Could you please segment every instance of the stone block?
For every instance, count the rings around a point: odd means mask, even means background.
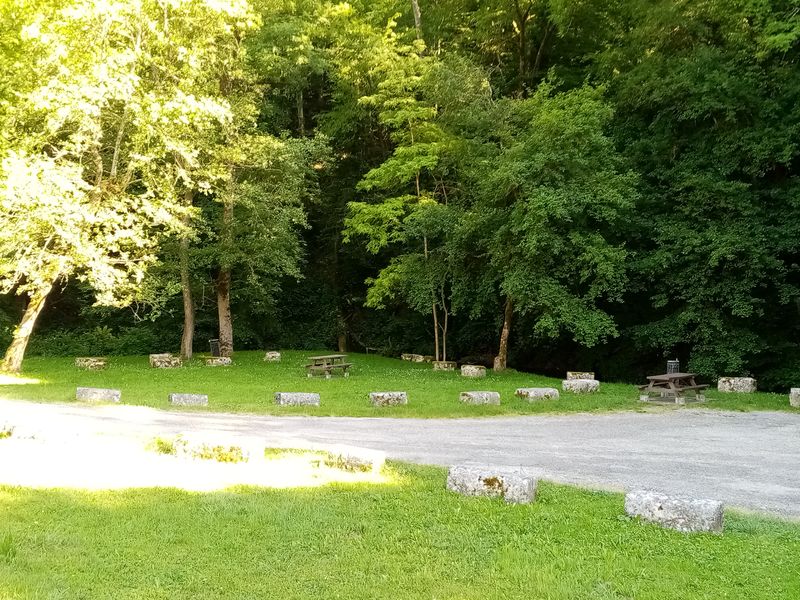
[[[373,406],[380,406],[403,405],[408,404],[407,393],[402,391],[389,391],[385,392],[370,392],[370,400]]]
[[[566,378],[568,380],[580,380],[584,379],[589,380],[595,380],[595,372],[576,372],[568,371]]]
[[[563,391],[570,392],[577,394],[598,392],[600,386],[600,382],[592,379],[574,379],[572,380],[566,380],[562,381],[562,387]]]
[[[75,360],[75,367],[88,370],[104,370],[107,366],[107,359],[104,357],[77,357]]]
[[[791,388],[789,398],[790,406],[800,408],[800,388]]]
[[[88,402],[106,402],[119,403],[121,400],[121,391],[116,389],[111,389],[84,387],[78,387],[76,390],[76,400]]]
[[[426,363],[430,363],[434,362],[434,357],[431,355],[423,355],[423,360],[422,362]]]
[[[420,363],[424,362],[424,356],[419,354],[405,353],[401,355],[401,359],[407,361]]]
[[[210,357],[205,359],[205,365],[213,367],[220,366],[228,366],[232,365],[232,359],[229,357]]]
[[[281,362],[281,356],[280,352],[274,351],[266,351],[263,361],[268,362]]]
[[[516,390],[515,395],[521,398],[526,399],[530,402],[538,400],[555,399],[559,399],[560,394],[558,390],[554,388],[520,388]]]
[[[480,378],[486,376],[486,369],[484,366],[476,365],[462,365],[461,370],[461,374],[463,377]]]
[[[455,361],[432,361],[433,371],[455,371],[457,365]]]
[[[474,496],[499,497],[504,499],[508,503],[514,503],[527,504],[535,501],[537,483],[536,479],[526,474],[520,469],[504,467],[476,466],[452,466],[449,470],[447,480],[447,489],[463,495]]]
[[[316,393],[280,392],[276,392],[275,395],[275,402],[277,405],[288,406],[320,406],[320,395]]]
[[[752,393],[756,391],[757,383],[754,378],[744,377],[720,377],[718,381],[718,391],[726,393]]]
[[[473,404],[485,404],[500,405],[500,393],[493,391],[467,391],[460,393],[460,400],[462,403]]]
[[[154,368],[175,368],[183,366],[181,358],[170,353],[161,353],[159,354],[149,354],[149,360],[150,366]]]
[[[178,406],[208,406],[208,396],[201,394],[177,393],[171,393],[169,396],[169,401],[171,405]]]
[[[327,449],[326,454],[325,465],[349,471],[364,471],[379,474],[384,465],[386,458],[385,453],[381,451],[342,445],[338,445]]]
[[[636,490],[625,495],[625,512],[630,516],[636,516],[646,521],[656,523],[664,527],[683,532],[708,532],[721,533],[723,529],[723,507],[721,502],[715,500],[691,498],[680,496],[672,496],[648,490]]]
[[[187,437],[179,435],[172,442],[174,453],[178,458],[194,460],[210,460],[223,463],[239,463],[248,462],[252,456],[260,456],[263,452],[263,448],[258,449],[254,452],[232,439],[214,439]]]

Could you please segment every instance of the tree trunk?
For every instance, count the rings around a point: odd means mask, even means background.
[[[423,39],[422,31],[421,16],[421,12],[418,0],[411,0],[413,14],[416,32],[416,36],[419,41]]]
[[[507,366],[508,344],[510,334],[511,324],[513,313],[513,302],[507,295],[504,313],[504,320],[501,333],[498,355],[494,358],[494,371],[499,372],[505,370]]]
[[[518,0],[515,0],[514,6],[517,24],[518,42],[518,58],[519,80],[518,85],[520,94],[524,96],[526,91],[525,87],[525,83],[527,79],[528,63],[527,21],[531,10],[530,3],[523,11]]]
[[[442,330],[442,360],[447,361],[447,341],[448,325],[449,313],[443,303],[443,308],[444,316]]]
[[[338,351],[341,353],[347,352],[347,333],[339,333],[337,341],[338,341]]]
[[[21,321],[14,332],[12,342],[6,352],[0,370],[11,373],[16,373],[20,372],[26,349],[36,321],[44,306],[47,297],[52,289],[52,282],[45,287],[32,294]]]
[[[233,352],[233,325],[230,304],[231,270],[229,266],[224,266],[219,269],[216,283],[219,329],[220,355],[228,358]],[[233,209],[232,189],[231,196],[223,200],[223,208],[221,233],[223,252],[227,252],[232,244],[232,233]]]
[[[230,305],[230,293],[231,273],[229,269],[220,269],[216,282],[216,288],[218,312],[219,328],[220,355],[224,357],[230,357],[233,352],[233,326]]]
[[[181,343],[181,355],[184,360],[191,360],[193,353],[193,342],[195,327],[195,311],[191,286],[191,278],[189,266],[189,251],[190,241],[188,235],[184,235],[180,240],[179,251],[179,262],[183,303],[184,322]],[[184,196],[184,200],[187,206],[191,206],[193,201],[193,191],[187,191]],[[184,224],[188,227],[190,219],[187,215],[184,219]]]
[[[297,113],[299,134],[302,138],[305,136],[305,128],[304,105],[304,98],[303,91],[299,90],[297,98]]]
[[[440,357],[439,327],[438,320],[438,316],[437,303],[433,301],[432,306],[432,310],[434,327],[435,341],[435,360],[437,361],[441,360]]]

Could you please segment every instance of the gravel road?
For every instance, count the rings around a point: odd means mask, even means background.
[[[461,463],[524,466],[545,479],[601,489],[623,490],[643,487],[722,500],[726,505],[800,519],[800,415],[774,412],[737,413],[698,409],[656,410],[652,412],[635,412],[466,419],[414,419],[310,417],[277,417],[237,414],[163,411],[145,407],[113,405],[44,404],[0,399],[0,422],[14,425],[20,435],[30,434],[47,438],[90,435],[150,438],[157,435],[196,434],[263,441],[266,446],[307,446],[339,443],[384,450],[390,458],[426,464],[446,465]]]

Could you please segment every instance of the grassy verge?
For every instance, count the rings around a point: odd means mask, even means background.
[[[464,379],[456,372],[434,372],[429,364],[416,364],[374,355],[349,354],[354,365],[349,378],[307,378],[303,365],[314,352],[285,351],[281,363],[264,363],[261,352],[238,352],[231,367],[206,367],[199,359],[179,369],[151,369],[146,357],[111,357],[105,371],[83,371],[75,368],[71,358],[32,358],[25,361],[23,379],[15,385],[0,385],[0,397],[44,401],[73,401],[77,386],[121,388],[123,403],[165,408],[169,406],[167,396],[171,391],[209,394],[208,410],[261,413],[366,416],[447,417],[642,409],[635,385],[602,383],[599,394],[577,395],[562,392],[560,400],[547,400],[530,403],[514,397],[514,391],[520,387],[561,387],[560,380],[514,371],[495,374],[490,371],[485,379]],[[713,389],[707,395],[707,407],[737,410],[790,410],[787,396],[775,394],[719,394]],[[321,394],[321,407],[277,407],[273,402],[274,393],[280,391],[317,392]],[[469,406],[458,402],[459,392],[467,390],[493,390],[501,393],[501,406]],[[398,390],[408,392],[409,404],[405,406],[373,408],[368,401],[368,392]]]
[[[542,483],[536,505],[511,507],[498,500],[460,497],[445,490],[443,470],[392,464],[392,484],[337,485],[312,489],[274,490],[239,488],[223,493],[204,494],[158,489],[95,493],[59,490],[38,491],[0,486],[0,598],[112,598],[116,599],[221,598],[444,598],[653,599],[739,598],[773,600],[795,598],[800,586],[800,525],[733,513],[727,513],[725,535],[680,534],[623,517],[622,496]]]

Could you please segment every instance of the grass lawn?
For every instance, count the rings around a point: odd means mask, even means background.
[[[166,489],[91,492],[0,487],[0,598],[107,598],[112,599],[237,598],[303,599],[312,598],[443,598],[623,599],[797,599],[800,588],[800,524],[727,512],[724,536],[678,533],[623,517],[622,496],[542,483],[535,505],[506,505],[499,499],[463,498],[444,490],[445,473],[442,469],[391,464],[389,484],[339,484],[321,488],[281,490],[236,488],[220,493],[203,494]]]
[[[501,374],[488,373],[485,379],[465,379],[457,372],[434,372],[429,364],[418,364],[380,356],[349,353],[349,361],[355,364],[348,379],[338,376],[328,380],[320,377],[308,378],[304,366],[308,357],[320,352],[283,351],[281,363],[263,363],[263,352],[239,352],[230,367],[206,367],[199,359],[179,369],[152,369],[146,357],[111,357],[106,371],[83,371],[75,368],[72,358],[30,358],[24,362],[24,379],[11,385],[0,385],[0,398],[73,402],[77,386],[120,388],[123,403],[168,408],[168,395],[171,391],[209,394],[209,410],[281,414],[418,417],[460,417],[489,415],[643,409],[635,385],[603,383],[598,394],[576,395],[562,392],[560,399],[529,403],[514,397],[514,391],[520,387],[561,387],[561,381],[537,375],[510,370]],[[710,389],[706,407],[737,410],[790,410],[787,395],[761,393],[751,394],[722,394]],[[317,392],[321,394],[321,407],[279,407],[274,404],[274,393],[280,391]],[[373,408],[369,402],[368,392],[399,390],[408,392],[409,404],[401,407]],[[501,406],[472,406],[459,403],[459,392],[469,390],[491,390],[501,392]]]

